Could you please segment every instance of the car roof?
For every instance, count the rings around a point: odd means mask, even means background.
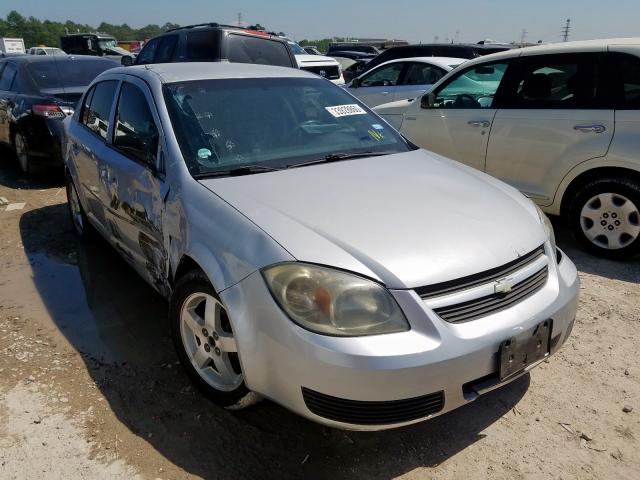
[[[150,64],[116,68],[109,70],[101,75],[130,75],[139,77],[143,79],[157,78],[161,83],[170,83],[182,81],[207,80],[213,80],[235,78],[309,78],[313,79],[320,78],[316,75],[302,70],[286,67],[280,67],[276,66],[238,63],[214,62],[188,62],[181,63]]]
[[[117,64],[118,62],[110,58],[105,58],[87,55],[58,55],[54,56],[36,55],[20,55],[9,57],[14,63],[27,63],[50,62],[61,62],[74,61],[74,62],[81,61],[105,61]],[[44,47],[35,47],[38,48],[46,48]]]
[[[377,69],[383,66],[395,63],[406,62],[414,62],[425,63],[434,65],[446,68],[451,68],[452,64],[456,66],[468,61],[467,59],[450,57],[405,57],[401,58],[397,58],[380,64],[373,68]],[[371,72],[373,70],[369,70],[367,73]]]
[[[506,51],[492,54],[470,60],[468,64],[470,66],[488,61],[492,61],[519,57],[522,56],[556,54],[584,52],[603,52],[614,46],[621,46],[637,48],[640,54],[640,37],[599,39],[589,40],[565,42],[549,44],[544,44]]]

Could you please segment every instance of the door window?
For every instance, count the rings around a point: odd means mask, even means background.
[[[16,66],[11,63],[7,63],[0,77],[0,91],[11,91],[12,87],[17,70]]]
[[[132,84],[125,82],[122,86],[117,109],[115,132],[113,145],[127,156],[155,167],[158,147],[159,134],[145,95],[139,88]]]
[[[171,62],[175,49],[178,39],[178,35],[167,35],[162,37],[154,59],[154,63],[164,63]]]
[[[293,67],[288,47],[284,42],[246,35],[229,34],[227,38],[228,60],[231,62]]]
[[[156,38],[149,41],[143,48],[140,52],[136,60],[136,64],[146,64],[153,63],[154,56],[160,42],[160,38]]]
[[[560,109],[593,108],[597,97],[598,81],[596,70],[595,56],[590,54],[577,54],[575,55],[550,55],[530,57],[521,57],[519,69],[510,82],[510,86],[505,95],[504,107],[526,109]]]
[[[106,141],[109,124],[109,117],[117,84],[116,80],[111,80],[98,83],[94,88],[86,116],[83,111],[83,123],[92,131],[101,137]]]
[[[364,76],[360,84],[363,87],[394,86],[398,84],[398,80],[405,64],[399,62],[379,68],[379,69]]]
[[[191,61],[217,61],[219,57],[218,50],[218,33],[214,30],[200,30],[198,31],[189,32],[186,37],[186,51],[187,59]]]
[[[507,63],[497,63],[495,64],[486,64],[477,66],[465,71],[458,75],[437,92],[433,108],[460,108],[467,109],[492,108],[494,99],[507,68]]]
[[[622,83],[622,96],[620,108],[624,109],[640,109],[640,59],[631,55],[625,54],[616,55],[616,62],[620,71]]]
[[[435,83],[443,77],[446,72],[441,68],[436,66],[423,63],[410,63],[405,74],[404,79],[402,82],[403,85],[430,85]]]

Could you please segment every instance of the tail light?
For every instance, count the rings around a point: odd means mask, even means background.
[[[64,118],[66,115],[64,111],[57,105],[50,105],[34,104],[31,108],[34,115],[43,117],[48,118]]]

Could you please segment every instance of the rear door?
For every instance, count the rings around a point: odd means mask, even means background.
[[[417,145],[466,164],[480,170],[484,170],[487,145],[492,123],[496,112],[495,103],[504,76],[508,69],[508,63],[504,61],[476,65],[460,71],[442,84],[433,93],[434,102],[430,105],[415,105],[405,116],[402,126],[401,132]]]
[[[70,160],[76,168],[79,194],[84,200],[83,205],[88,216],[90,216],[99,229],[106,231],[107,226],[102,195],[102,181],[98,169],[98,160],[109,153],[106,144],[111,121],[111,113],[118,81],[114,80],[107,80],[98,83],[93,86],[84,98],[79,117],[79,122],[72,121],[69,133],[68,155],[72,156]]]
[[[161,156],[159,118],[151,95],[145,83],[138,79],[129,76],[121,85],[115,112],[113,130],[108,154],[100,158],[99,170],[105,193],[109,229],[116,246],[143,277],[153,284],[161,288],[165,279],[167,255],[165,251],[162,230],[163,200],[166,196],[168,187],[163,180]]]
[[[584,161],[606,155],[614,133],[614,109],[606,103],[607,89],[602,79],[606,77],[600,67],[605,54],[593,53],[575,53],[569,54],[524,56],[519,59],[508,81],[500,101],[500,108],[495,116],[487,150],[486,171],[514,186],[543,206],[551,204],[561,180],[574,167]]]
[[[446,71],[441,67],[421,62],[409,62],[400,80],[399,85],[393,90],[393,101],[415,98],[423,94],[445,75]]]
[[[359,77],[357,87],[349,86],[349,92],[358,98],[369,107],[374,107],[394,100],[394,91],[399,83],[402,73],[406,64],[405,62],[395,62],[374,69]]]

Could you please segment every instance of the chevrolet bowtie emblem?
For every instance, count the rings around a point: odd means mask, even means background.
[[[495,282],[494,287],[494,292],[497,294],[506,294],[512,291],[513,285],[513,281],[510,279],[502,279]]]

